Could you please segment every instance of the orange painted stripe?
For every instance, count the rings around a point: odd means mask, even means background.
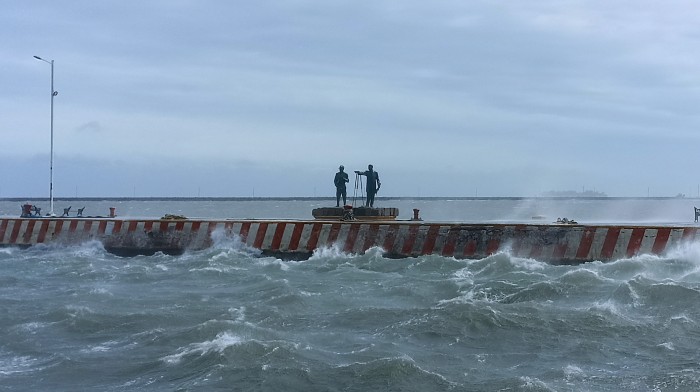
[[[332,223],[331,228],[326,245],[330,246],[332,244],[337,240],[341,227],[341,223]]]
[[[498,250],[500,246],[500,238],[490,238],[487,244],[486,253],[488,255],[490,255],[495,254]]]
[[[130,233],[135,232],[138,224],[138,222],[134,221],[130,221],[128,227],[127,231]]]
[[[184,229],[185,222],[183,221],[177,221],[175,225],[175,231],[183,231]]]
[[[271,250],[275,251],[279,250],[280,246],[286,226],[286,222],[278,222],[274,233],[271,245]]]
[[[251,222],[244,222],[241,226],[240,232],[241,242],[245,244],[247,241],[249,235],[251,224]]]
[[[200,221],[196,221],[192,223],[191,227],[191,231],[194,233],[199,231],[201,227],[201,223]]]
[[[22,222],[21,220],[14,220],[14,224],[13,229],[11,233],[9,242],[12,244],[15,244],[19,235],[19,233]]]
[[[632,231],[629,243],[626,252],[627,257],[632,257],[638,253],[644,238],[645,228],[634,228]]]
[[[42,220],[42,223],[40,227],[39,234],[37,238],[37,243],[42,243],[46,240],[45,239],[48,229],[50,222],[49,220]]]
[[[409,228],[408,234],[404,241],[402,251],[402,255],[411,255],[413,248],[417,235],[419,229],[419,225],[410,225]]]
[[[268,222],[263,222],[259,224],[259,225],[253,245],[253,247],[257,249],[261,249],[264,241],[268,226]]]
[[[354,224],[350,223],[350,227],[347,238],[346,237],[345,245],[343,249],[344,252],[352,252],[354,248],[355,243],[357,239],[358,233],[361,226],[361,224]]]
[[[119,220],[115,221],[114,220],[114,225],[111,234],[116,234],[120,233],[121,229],[122,229],[123,221]]]
[[[448,257],[453,256],[455,251],[457,239],[459,234],[459,230],[450,229],[447,236],[446,242],[444,246],[442,251],[442,255]]]
[[[384,240],[383,247],[384,250],[391,253],[393,250],[395,243],[396,237],[399,227],[398,225],[391,225],[387,228],[387,232]]]
[[[292,251],[298,249],[302,233],[303,233],[304,225],[303,223],[298,222],[294,224],[294,227],[290,241],[288,250]]]
[[[153,227],[154,222],[152,221],[145,221],[144,224],[144,231],[149,232],[151,232]]]
[[[307,248],[307,251],[313,251],[317,246],[320,234],[323,224],[321,223],[314,223],[311,231],[309,240],[308,240],[306,248]]]
[[[34,228],[36,221],[34,220],[29,220],[28,223],[26,230],[24,232],[23,239],[23,243],[28,244],[26,243],[30,243]]]
[[[169,222],[165,221],[161,221],[159,227],[159,231],[162,232],[167,232],[169,227]]]
[[[83,231],[87,233],[88,232],[90,232],[92,227],[93,221],[89,220],[87,221],[83,221],[84,225]]]
[[[77,220],[71,220],[70,223],[69,227],[69,231],[70,233],[74,233],[77,230],[78,222]]]
[[[2,220],[2,223],[0,223],[0,243],[3,242],[6,230],[7,230],[7,228],[9,220]]]
[[[377,224],[370,224],[367,232],[365,235],[362,251],[365,251],[372,247],[375,244],[379,230],[379,225]]]
[[[474,256],[476,253],[478,246],[477,247],[477,242],[474,240],[469,240],[465,246],[464,250],[463,251],[463,256],[468,257]]]
[[[98,226],[98,234],[102,235],[105,233],[107,225],[107,221],[101,220]]]
[[[661,254],[665,251],[671,232],[671,228],[659,228],[653,245],[651,250],[653,254]]]
[[[564,243],[559,243],[554,246],[552,257],[556,259],[560,259],[564,257],[566,253],[568,246],[568,244]]]
[[[502,228],[498,230],[491,230],[490,234],[487,229],[487,235],[489,239],[486,246],[486,255],[491,255],[496,253],[500,247],[501,239],[503,235],[503,230]]]
[[[422,251],[422,255],[432,254],[435,247],[436,240],[439,233],[440,225],[431,225],[428,230]]]
[[[596,229],[595,227],[589,227],[584,229],[581,240],[578,247],[577,252],[575,257],[578,259],[587,259],[590,252],[595,235]]]
[[[55,236],[56,237],[61,233],[64,221],[63,220],[60,220],[56,221],[56,224],[54,228],[54,232],[52,234],[52,240]]]
[[[607,231],[606,237],[603,244],[600,257],[605,260],[610,259],[613,255],[619,237],[620,231],[620,227],[609,227]]]

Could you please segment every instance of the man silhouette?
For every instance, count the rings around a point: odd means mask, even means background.
[[[366,189],[367,193],[366,207],[373,207],[375,195],[379,189],[381,185],[378,173],[373,170],[373,165],[370,164],[365,172],[355,171],[356,174],[363,175],[367,177]]]
[[[344,206],[346,203],[346,199],[347,195],[346,190],[346,183],[349,182],[348,174],[344,172],[344,165],[339,166],[339,171],[335,174],[334,183],[336,187],[336,207],[339,207],[340,198],[342,195]]]

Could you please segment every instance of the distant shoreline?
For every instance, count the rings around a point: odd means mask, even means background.
[[[154,197],[55,197],[53,201],[312,201],[335,200],[335,197],[160,197],[156,196]],[[668,197],[611,197],[607,196],[595,197],[569,196],[535,196],[503,197],[499,196],[487,197],[452,197],[448,196],[432,197],[407,197],[376,197],[377,201],[402,200],[443,201],[457,200],[464,201],[495,200],[697,200],[700,198],[694,197],[683,197],[685,198],[666,196]],[[30,200],[39,201],[49,201],[48,197],[0,197],[0,201],[15,202],[22,202]]]

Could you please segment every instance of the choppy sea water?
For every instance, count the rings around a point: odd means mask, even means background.
[[[103,391],[244,390],[260,391],[700,391],[700,245],[692,244],[660,257],[646,255],[604,263],[596,262],[573,266],[555,266],[502,253],[480,260],[460,260],[436,256],[386,260],[378,248],[361,255],[346,254],[332,248],[319,250],[309,261],[293,262],[260,256],[234,239],[218,238],[215,247],[178,256],[156,255],[148,257],[121,258],[105,252],[98,242],[74,247],[38,246],[30,249],[0,248],[0,390]],[[230,208],[229,215],[261,214],[285,211],[289,214],[306,214],[309,202],[225,203],[205,207],[184,202],[160,203],[161,211],[144,202],[128,202],[117,211],[156,216],[171,212],[212,217]],[[455,209],[448,200],[422,204],[422,211],[460,210],[465,216],[504,213],[499,219],[526,219],[532,207],[513,201],[470,207],[467,202]],[[540,209],[582,220],[597,214],[598,209],[623,210],[602,201],[582,207],[571,200],[539,204]],[[640,220],[693,221],[681,215],[691,201],[675,201],[670,208],[650,202]]]

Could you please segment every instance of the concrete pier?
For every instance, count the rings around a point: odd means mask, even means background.
[[[101,241],[107,251],[124,256],[162,252],[170,254],[180,254],[188,250],[200,250],[212,246],[215,235],[239,239],[241,243],[282,259],[301,259],[309,257],[317,248],[335,247],[344,252],[359,254],[374,246],[383,249],[387,257],[411,257],[431,254],[459,258],[482,258],[501,251],[506,251],[516,257],[532,258],[556,264],[574,264],[596,260],[609,261],[641,254],[662,254],[683,243],[696,240],[697,228],[692,226],[579,225],[561,224],[466,224],[434,223],[419,221],[359,221],[160,219],[83,218],[0,218],[0,246],[27,247],[39,244],[76,244],[93,240]]]

